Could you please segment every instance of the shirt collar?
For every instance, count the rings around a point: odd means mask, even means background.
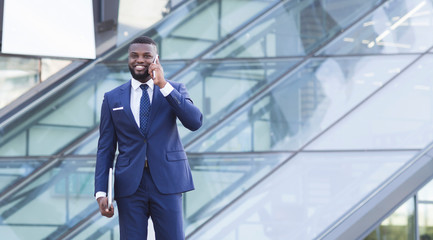
[[[142,83],[139,81],[133,78],[131,78],[131,85],[134,90],[136,90],[144,83]],[[152,79],[150,79],[145,83],[145,85],[146,83],[153,92],[154,84],[154,83]]]

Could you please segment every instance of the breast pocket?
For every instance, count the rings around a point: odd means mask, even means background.
[[[126,113],[123,109],[119,110],[113,110],[112,113],[112,118],[115,123],[120,124],[127,124],[130,122],[127,122],[128,120]]]

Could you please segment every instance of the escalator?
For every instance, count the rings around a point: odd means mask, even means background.
[[[320,1],[216,1],[199,4],[191,9],[178,26],[168,19],[159,24],[161,28],[147,33],[158,41],[166,76],[185,83],[195,102],[204,113],[205,123],[199,132],[192,134],[181,132],[196,182],[197,190],[184,196],[186,231],[191,237],[221,214],[221,210],[234,205],[247,193],[258,186],[298,152],[306,144],[378,89],[379,85],[362,90],[348,102],[338,98],[330,100],[327,96],[334,94],[325,79],[327,67],[359,65],[359,57],[349,57],[329,60],[325,57],[313,57],[344,29],[350,27],[361,17],[382,5],[381,1],[361,1],[346,5],[336,4],[324,4]],[[118,234],[116,219],[100,219],[93,199],[87,197],[93,195],[93,174],[100,102],[104,92],[128,80],[128,74],[125,70],[126,46],[118,49],[104,59],[100,59],[92,68],[73,78],[64,89],[42,99],[33,112],[21,115],[25,120],[12,127],[5,125],[5,133],[0,150],[5,156],[2,160],[5,166],[21,158],[22,163],[10,177],[10,184],[5,186],[0,196],[0,209],[2,226],[13,234],[17,232],[9,229],[36,229],[43,238],[53,239],[73,237],[79,239],[112,238]],[[372,69],[377,62],[386,63],[381,78],[373,79],[385,84],[399,73],[392,69],[403,69],[415,60],[414,56],[400,57],[363,58]],[[225,15],[225,22],[246,7],[257,11],[236,24],[224,29],[209,27],[209,32],[191,31],[184,30],[202,24],[199,17],[220,16],[215,22],[220,23]],[[48,212],[53,212],[43,223],[39,218],[31,219],[22,217],[30,207],[37,208],[36,216]],[[278,44],[287,44],[287,40],[300,44],[291,49]],[[353,10],[344,15],[339,11],[342,7]],[[184,56],[176,52],[177,47],[185,51]],[[288,22],[294,24],[284,28],[280,27]],[[48,135],[53,136],[51,142],[45,141]],[[303,20],[318,17],[316,22]],[[315,127],[314,121],[323,120],[321,123]],[[283,52],[275,51],[280,48],[288,50]],[[222,3],[237,2],[228,6]],[[26,141],[31,144],[18,144]]]

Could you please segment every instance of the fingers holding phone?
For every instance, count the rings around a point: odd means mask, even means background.
[[[153,62],[150,66],[149,69],[149,73],[154,81],[155,84],[162,88],[165,86],[166,82],[164,76],[163,68],[162,67],[159,61],[159,57],[157,54]]]

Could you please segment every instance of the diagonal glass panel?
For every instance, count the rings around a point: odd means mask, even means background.
[[[184,203],[185,231],[187,235],[226,206],[272,170],[283,161],[290,157],[291,153],[273,153],[269,154],[263,154],[211,155],[207,154],[201,155],[193,155],[189,157],[196,190],[186,193],[184,197]]]
[[[190,59],[196,57],[213,46],[217,43],[245,25],[260,14],[262,14],[281,1],[279,0],[221,0],[217,1],[193,1],[185,6],[174,15],[169,16],[164,22],[147,31],[146,35],[155,40],[159,46],[159,53],[162,60],[183,59]],[[117,54],[110,57],[109,61],[125,61],[127,58],[127,52],[128,46],[124,46]]]
[[[274,81],[290,69],[299,59],[279,60],[273,60],[259,59],[250,61],[226,61],[204,62],[197,65],[178,80],[185,83],[191,96],[193,96],[194,104],[198,106],[202,111],[203,115],[203,126],[197,131],[192,133],[182,127],[178,129],[183,137],[184,144],[188,143],[193,135],[204,131],[209,127],[221,120],[229,113],[243,103],[253,95],[260,91],[268,84]]]
[[[85,159],[70,159],[63,162],[58,166],[51,169],[35,180],[32,184],[33,186],[22,192],[17,193],[1,204],[0,218],[2,223],[2,238],[9,239],[42,239],[50,236],[54,232],[58,231],[65,224],[70,224],[79,220],[88,214],[90,209],[94,207],[95,203],[93,198],[89,197],[93,195],[93,186],[92,184],[94,176],[93,170],[94,162],[90,162]]]
[[[189,239],[286,239],[288,235],[292,239],[314,239],[333,222],[339,219],[343,214],[373,191],[394,172],[417,153],[412,151],[378,152],[364,152],[335,152],[301,153],[289,161],[258,185],[239,199],[235,203],[224,209],[223,213],[215,217]]]
[[[211,58],[250,58],[296,56],[308,55],[319,46],[334,36],[379,3],[384,1],[368,0],[355,0],[350,1],[342,0],[332,1],[308,0],[306,1],[288,1],[285,5],[263,19],[242,32],[243,33],[217,49],[206,57]]]
[[[433,34],[431,30],[433,19],[433,2],[424,0],[391,0],[373,12],[361,21],[355,26],[342,35],[328,47],[318,54],[323,55],[369,54],[376,54],[380,53],[384,54],[397,53],[418,53],[427,51],[433,44]]]
[[[432,92],[433,86],[431,79],[433,72],[433,55],[426,55],[379,92],[340,122],[306,148],[310,150],[329,149],[362,149],[366,150],[371,149],[423,149],[431,142],[433,129],[432,105],[433,96]]]
[[[244,110],[215,130],[202,141],[195,144],[190,151],[198,152],[231,151],[239,152],[281,150],[296,150],[306,143],[363,100],[397,74],[415,58],[414,56],[379,56],[375,57],[352,57],[312,59],[288,76],[271,91],[256,101],[249,107]]]

